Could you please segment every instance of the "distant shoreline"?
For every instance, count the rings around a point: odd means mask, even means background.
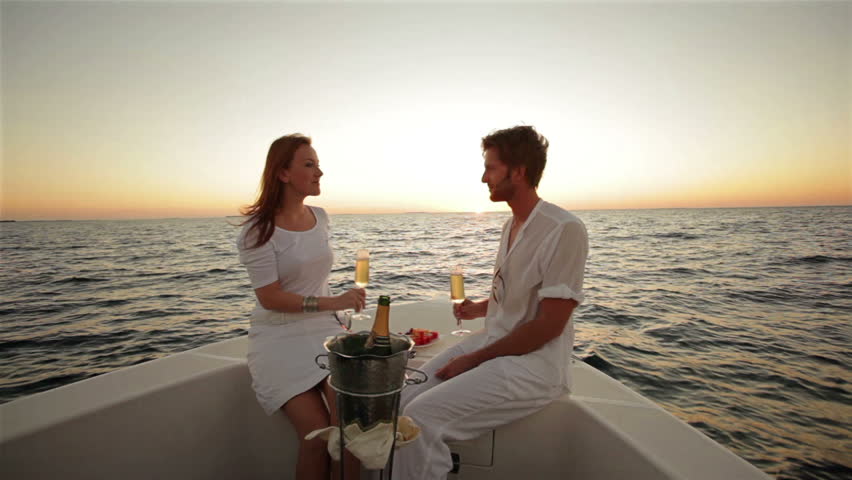
[[[687,210],[734,210],[757,209],[801,209],[824,208],[839,208],[852,207],[852,203],[844,205],[804,205],[782,206],[756,206],[734,207],[670,207],[636,208],[567,209],[574,212],[597,212],[634,211]],[[212,215],[208,216],[162,217],[118,218],[91,218],[69,219],[38,219],[28,220],[16,219],[0,220],[0,223],[56,222],[115,221],[135,221],[168,220],[223,218],[230,219],[244,217],[240,215]],[[509,214],[511,210],[499,210],[482,212],[464,211],[455,212],[451,211],[422,211],[400,212],[352,213],[329,213],[334,216],[353,215],[390,215],[435,214]]]

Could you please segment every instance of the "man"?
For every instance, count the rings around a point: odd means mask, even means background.
[[[497,427],[534,413],[568,391],[570,387],[570,365],[574,335],[571,313],[583,301],[582,286],[588,247],[585,225],[572,214],[539,198],[536,190],[545,165],[548,141],[528,125],[493,132],[481,140],[486,169],[481,180],[488,185],[491,202],[508,202],[513,216],[505,223],[496,260],[490,298],[476,302],[468,300],[454,307],[454,315],[462,320],[485,316],[485,329],[468,337],[439,355],[422,368],[430,375],[428,382],[403,390],[403,411],[422,428],[421,437],[395,454],[394,478],[401,480],[444,479],[453,466],[447,442],[471,439]]]

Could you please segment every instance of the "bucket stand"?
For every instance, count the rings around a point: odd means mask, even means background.
[[[344,403],[347,402],[347,397],[376,400],[390,398],[392,405],[392,433],[393,437],[386,467],[380,470],[380,479],[385,480],[384,474],[387,469],[387,480],[392,478],[393,467],[396,444],[396,435],[398,424],[401,392],[406,386],[419,384],[428,380],[428,376],[425,372],[405,366],[405,370],[418,374],[421,378],[406,376],[401,387],[387,392],[377,393],[357,393],[344,390],[335,386],[333,382],[329,381],[329,385],[335,390],[339,433],[340,437],[340,479],[344,480],[345,474],[343,466],[346,440],[344,433]],[[315,363],[322,369],[331,371],[329,365],[320,362],[320,357],[328,357],[327,353],[315,357]]]

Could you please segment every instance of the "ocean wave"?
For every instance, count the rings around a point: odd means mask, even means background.
[[[788,301],[801,296],[796,292],[781,288],[774,288],[770,290],[751,290],[727,292],[726,297],[736,300],[747,300],[759,303],[783,301]]]
[[[698,268],[676,267],[670,267],[666,268],[658,269],[658,272],[669,274],[695,276],[699,275],[704,276],[710,276],[715,275],[714,273],[705,269]]]
[[[14,246],[5,246],[0,248],[0,252],[13,251],[33,251],[44,250],[48,248],[40,246],[20,245],[16,245]]]
[[[643,348],[635,345],[629,345],[615,341],[610,344],[613,348],[615,348],[626,351],[643,355],[659,356],[662,354],[659,350],[655,350]]]
[[[171,280],[177,280],[182,282],[189,281],[202,280],[208,277],[208,272],[186,272],[177,274],[170,277]]]
[[[654,238],[671,239],[693,240],[697,239],[704,238],[704,235],[693,234],[681,232],[670,232],[666,233],[657,233],[647,234],[646,236]]]
[[[777,473],[776,480],[796,480],[800,479],[817,480],[835,480],[852,478],[852,469],[850,465],[828,460],[805,458],[786,457],[784,460],[787,466],[784,470]],[[837,460],[842,461],[838,456]]]
[[[148,309],[129,312],[129,316],[136,319],[150,319],[166,317],[186,313],[190,313],[189,310],[178,308],[155,308],[153,309]]]
[[[188,323],[194,325],[203,325],[213,323],[215,323],[217,320],[212,319],[208,318],[203,318],[199,319],[189,320]]]
[[[60,312],[67,307],[56,306],[26,305],[26,301],[22,301],[18,304],[14,304],[8,307],[0,308],[0,315],[20,315],[24,314],[29,315],[35,315],[52,314]]]
[[[27,382],[19,382],[13,383],[9,386],[0,387],[0,402],[5,398],[12,399],[24,392],[31,394],[49,390],[64,385],[80,381],[94,376],[97,374],[85,372],[78,372],[76,373],[51,375],[45,378]]]
[[[87,346],[96,346],[108,344],[118,340],[125,340],[138,334],[135,330],[120,330],[107,333],[93,334],[75,334],[56,336],[51,335],[38,337],[12,339],[0,341],[0,350],[41,349],[68,348]]]
[[[585,279],[586,302],[576,311],[576,349],[584,362],[602,370],[652,399],[768,472],[781,472],[778,478],[830,478],[823,471],[844,471],[828,458],[841,458],[835,445],[849,433],[835,413],[851,402],[847,373],[852,361],[848,316],[852,288],[847,220],[852,207],[801,209],[711,210],[672,210],[625,212],[577,212],[586,225],[592,247]],[[119,222],[120,229],[103,228],[110,223],[46,222],[0,229],[4,301],[0,303],[0,350],[5,356],[0,368],[0,402],[245,333],[255,297],[233,245],[235,230],[218,219]],[[334,216],[333,243],[335,261],[328,281],[335,295],[353,287],[354,250],[367,247],[374,255],[368,294],[372,302],[382,293],[404,303],[448,296],[448,266],[458,263],[466,267],[465,287],[472,298],[483,298],[490,292],[494,260],[507,213],[497,215],[431,214],[381,216]],[[760,429],[765,425],[780,425],[785,434],[772,435]],[[820,225],[821,236],[815,243],[813,225]],[[808,446],[809,442],[827,446],[819,451]]]
[[[390,274],[392,275],[382,276],[380,281],[384,284],[388,284],[418,281],[418,277],[406,274]]]
[[[52,284],[60,285],[63,284],[75,284],[95,282],[107,282],[111,280],[107,278],[89,277],[82,277],[72,276],[53,281]]]
[[[111,299],[99,301],[94,304],[95,307],[105,308],[114,307],[118,306],[125,305],[132,303],[132,300],[126,299]]]
[[[597,369],[606,373],[609,373],[615,368],[613,364],[601,355],[598,353],[594,352],[589,355],[580,359],[585,363]]]
[[[220,295],[213,297],[213,299],[218,300],[244,299],[246,298],[246,294],[222,294],[224,295]]]
[[[788,259],[772,262],[771,265],[815,265],[833,263],[848,263],[852,262],[852,257],[843,257],[823,255],[811,255],[809,256],[805,256],[789,258]]]
[[[844,363],[836,359],[817,354],[812,354],[807,357],[818,362],[826,364],[840,366],[844,366]]]

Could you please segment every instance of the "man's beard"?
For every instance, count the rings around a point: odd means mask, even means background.
[[[490,201],[495,202],[508,201],[514,196],[515,190],[514,186],[512,185],[508,173],[505,178],[498,182],[490,192]]]

